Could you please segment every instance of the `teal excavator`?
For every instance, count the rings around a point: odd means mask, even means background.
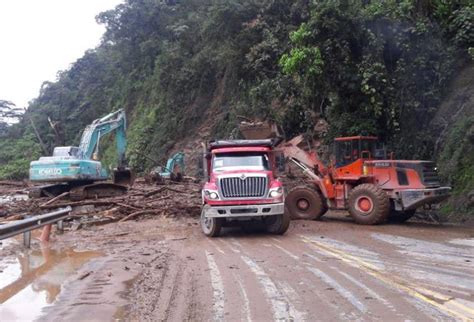
[[[126,165],[125,155],[126,147],[126,120],[125,113],[122,109],[92,122],[83,132],[79,146],[55,147],[52,156],[44,157],[30,163],[30,181],[40,183],[50,183],[46,185],[36,187],[30,191],[30,197],[56,196],[68,191],[72,200],[80,200],[86,198],[108,197],[126,193],[133,180],[132,172]],[[106,135],[115,131],[118,160],[118,166],[113,172],[113,181],[108,181],[109,174],[98,159],[100,139]]]

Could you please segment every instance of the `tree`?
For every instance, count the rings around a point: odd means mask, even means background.
[[[13,121],[17,120],[22,116],[23,112],[24,111],[20,108],[16,107],[16,106],[13,102],[5,100],[0,100],[0,119],[4,119],[2,120],[6,121],[9,119]]]

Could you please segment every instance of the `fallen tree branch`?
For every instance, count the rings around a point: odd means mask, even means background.
[[[120,220],[119,221],[119,222],[123,222],[131,219],[137,216],[147,214],[155,214],[158,212],[155,210],[142,210],[144,211],[139,211],[132,213],[125,217]]]
[[[147,198],[154,195],[159,193],[165,190],[167,188],[165,187],[161,187],[161,188],[154,190],[144,194],[143,196],[146,198]]]
[[[1,182],[0,180],[0,185],[14,186],[21,187],[26,187],[27,185],[23,182],[14,181],[2,180]]]
[[[164,187],[165,189],[173,192],[180,193],[189,193],[189,191],[184,191],[176,189],[175,189],[168,187]]]
[[[130,205],[122,203],[116,203],[116,205],[126,208],[128,208],[136,211],[144,209],[142,207],[138,207],[135,205]]]
[[[51,204],[58,200],[67,196],[71,193],[68,192],[65,192],[61,194],[40,205],[40,207],[43,207]]]
[[[119,202],[124,201],[124,198],[113,200],[88,200],[73,202],[63,203],[52,205],[50,205],[40,206],[41,209],[47,209],[64,207],[71,206],[71,207],[78,206],[88,205],[101,206],[116,205],[118,201]]]

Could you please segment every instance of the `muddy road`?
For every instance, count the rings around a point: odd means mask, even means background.
[[[285,236],[273,236],[262,233],[245,234],[238,229],[225,231],[222,237],[210,239],[202,235],[195,219],[190,218],[174,219],[161,218],[114,224],[68,233],[58,238],[53,247],[71,247],[75,249],[87,249],[101,255],[91,259],[66,280],[53,304],[44,308],[39,316],[39,320],[143,320],[147,321],[218,320],[236,321],[309,320],[373,320],[388,321],[467,320],[474,319],[474,230],[410,223],[403,225],[391,225],[363,227],[341,219],[327,219],[322,222],[294,221]]]

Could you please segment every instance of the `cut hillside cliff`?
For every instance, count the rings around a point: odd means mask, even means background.
[[[452,82],[448,91],[448,95],[443,102],[431,124],[433,135],[436,138],[435,151],[440,171],[443,179],[453,187],[453,196],[447,203],[443,209],[445,213],[448,213],[453,215],[466,214],[470,215],[474,214],[474,63],[471,63],[461,70]]]

